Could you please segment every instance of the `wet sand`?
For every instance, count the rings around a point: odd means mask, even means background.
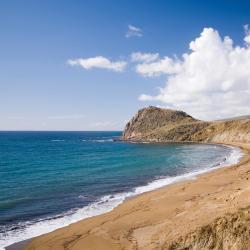
[[[32,240],[33,239],[29,239],[27,240],[21,241],[13,244],[5,248],[7,250],[20,250],[24,248],[24,246],[28,244],[28,242]]]
[[[250,205],[250,144],[234,143],[229,144],[241,147],[245,153],[240,163],[236,165],[215,170],[211,172],[200,175],[198,178],[173,184],[169,186],[140,195],[126,201],[108,213],[86,219],[44,235],[31,239],[26,246],[17,249],[33,250],[37,249],[41,250],[50,249],[56,250],[63,249],[85,250],[98,249],[104,250],[121,249],[169,249],[170,245],[181,237],[199,228],[212,222],[217,218],[226,214],[235,212]]]

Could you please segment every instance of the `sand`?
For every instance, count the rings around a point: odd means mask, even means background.
[[[27,246],[27,243],[31,240],[33,239],[29,239],[27,240],[21,241],[8,246],[9,247],[5,247],[6,250],[18,250],[23,249],[26,244]]]
[[[214,222],[216,218],[223,216],[229,213],[236,213],[239,209],[248,207],[250,204],[250,144],[245,144],[233,143],[232,145],[241,147],[246,153],[240,163],[236,165],[215,170],[201,175],[195,179],[173,184],[160,189],[149,192],[128,200],[108,213],[83,220],[52,232],[32,239],[24,248],[26,250],[36,249],[42,250],[49,249],[56,250],[63,249],[86,250],[99,249],[103,250],[122,249],[173,249],[173,242],[180,242],[180,236],[184,237],[202,227],[210,224]]]

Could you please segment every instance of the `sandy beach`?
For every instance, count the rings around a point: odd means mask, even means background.
[[[62,249],[104,249],[181,249],[181,246],[202,244],[203,236],[213,244],[215,249],[221,249],[216,244],[220,244],[216,237],[216,229],[221,228],[227,230],[233,230],[228,237],[235,236],[237,243],[237,238],[249,233],[249,220],[250,188],[249,184],[250,174],[250,144],[236,143],[229,143],[231,145],[239,147],[246,153],[239,164],[232,166],[218,169],[201,175],[197,179],[180,182],[151,192],[145,193],[132,199],[127,200],[110,212],[102,215],[83,220],[52,232],[35,238],[28,243],[24,248],[25,250],[38,249],[40,250],[49,249],[57,250]],[[248,223],[247,225],[239,226],[243,230],[234,230],[234,223],[243,224],[236,218],[243,218],[243,223]],[[233,246],[231,249],[238,249],[244,243]],[[212,234],[214,239],[209,236],[209,232],[215,230]],[[230,239],[228,245],[230,249]]]
[[[226,1],[152,1],[134,0],[46,1],[0,1],[1,44],[0,75],[0,185],[0,250],[250,250],[250,0]]]

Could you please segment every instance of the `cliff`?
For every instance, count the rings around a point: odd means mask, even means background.
[[[123,140],[156,142],[166,142],[175,141],[180,142],[184,141],[203,142],[250,142],[250,117],[248,116],[210,122],[198,120],[194,118],[182,111],[178,111],[169,109],[165,109],[149,106],[151,107],[144,108],[138,111],[136,115],[128,122],[124,130],[123,135]]]

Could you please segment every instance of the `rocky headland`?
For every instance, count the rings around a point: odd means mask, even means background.
[[[247,116],[234,118],[225,120],[211,121],[202,121],[196,119],[182,111],[178,111],[169,109],[165,109],[149,106],[138,111],[132,119],[127,124],[124,130],[122,139],[127,140],[136,141],[159,142],[212,142],[210,143],[219,142],[221,143],[226,142],[250,142],[250,117]]]

